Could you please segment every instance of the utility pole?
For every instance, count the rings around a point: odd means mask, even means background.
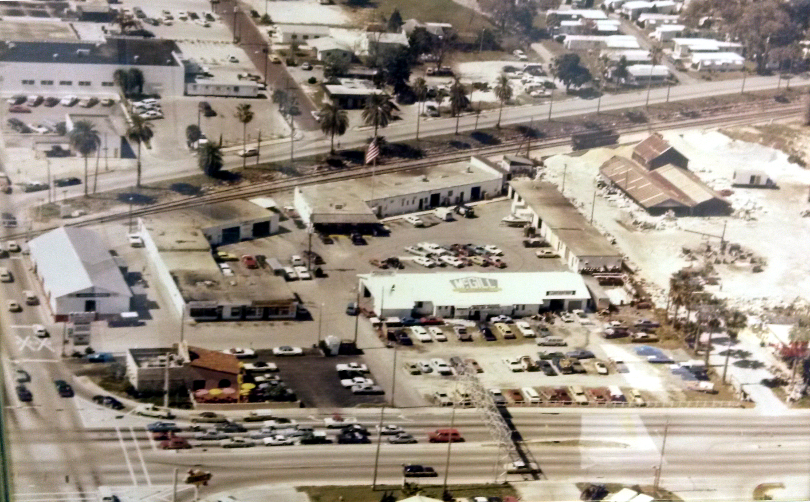
[[[49,205],[52,201],[52,192],[53,188],[52,186],[53,184],[51,178],[50,164],[50,160],[46,157],[47,176],[48,182],[48,203]]]
[[[744,66],[743,67],[743,76],[741,90],[741,94],[744,94],[745,83],[747,75],[747,72]]]
[[[564,196],[565,185],[567,168],[567,163],[564,164],[564,169],[563,173],[561,189],[561,194]]]
[[[166,362],[164,370],[164,408],[168,409],[169,405],[169,375],[170,353],[167,354]]]
[[[595,204],[597,191],[594,189],[593,197],[592,202],[592,208],[590,218],[590,224],[594,224],[593,223],[595,208]]]
[[[307,267],[310,274],[312,270],[311,264],[312,266],[312,237],[313,229],[312,224],[309,224],[307,229],[308,237],[308,244],[307,263]]]
[[[548,120],[549,122],[551,121],[553,102],[554,96],[553,92],[553,88],[551,91],[549,107],[548,114]]]
[[[177,491],[178,477],[178,473],[179,469],[178,468],[174,468],[173,473],[173,477],[172,498],[172,502],[177,502]]]
[[[325,303],[321,303],[320,306],[318,320],[318,344],[317,344],[319,347],[322,337],[322,316]]]
[[[728,338],[726,356],[724,366],[722,379],[722,383],[726,384],[726,378],[729,361],[731,353],[731,347],[732,343],[731,336],[727,333]]]
[[[661,473],[664,457],[669,425],[669,418],[667,417],[664,429],[664,434],[662,442],[662,445],[659,462],[655,474],[654,485],[654,489],[656,493],[659,488]]]
[[[260,165],[259,164],[260,155],[261,141],[261,130],[260,128],[258,132],[257,147],[256,166]]]
[[[382,430],[384,417],[385,407],[385,403],[381,408],[379,424],[378,425],[378,438],[375,456],[374,469],[372,487],[372,491],[376,491],[376,486],[378,474],[378,470],[380,453],[382,440]]]

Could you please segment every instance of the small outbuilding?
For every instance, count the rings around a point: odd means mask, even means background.
[[[737,187],[762,188],[777,188],[776,184],[764,171],[756,169],[740,169],[734,171],[733,176],[732,186]]]

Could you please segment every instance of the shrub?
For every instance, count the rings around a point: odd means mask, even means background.
[[[317,79],[313,76],[314,77],[311,77],[306,81],[310,84],[315,84],[317,83]]]

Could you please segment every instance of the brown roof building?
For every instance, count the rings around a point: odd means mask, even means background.
[[[688,168],[688,158],[682,154],[668,143],[659,133],[654,133],[634,147],[632,155],[632,159],[649,170],[653,170],[668,164],[671,164],[684,169]]]

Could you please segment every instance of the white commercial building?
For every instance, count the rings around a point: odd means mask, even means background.
[[[328,58],[335,58],[346,63],[351,63],[354,53],[349,46],[331,37],[322,37],[317,39],[308,41],[308,45],[316,50],[316,58],[320,61],[324,61]]]
[[[473,156],[470,161],[437,166],[426,170],[405,171],[296,188],[294,192],[294,206],[304,222],[312,224],[375,224],[377,216],[381,218],[431,209],[444,206],[450,206],[500,195],[504,190],[505,173],[500,167],[482,158]]]
[[[604,46],[607,37],[599,35],[570,35],[565,37],[564,44],[566,49],[571,50],[594,50]]]
[[[331,27],[326,25],[306,24],[276,24],[273,38],[276,43],[288,44],[295,40],[304,43],[308,41],[324,37],[329,36]]]
[[[734,52],[707,52],[705,53],[693,53],[691,57],[691,68],[698,71],[737,71],[742,70],[744,66],[745,58]]]
[[[148,94],[160,94],[166,96],[183,95],[185,70],[180,58],[180,51],[173,40],[129,38],[110,38],[103,42],[69,41],[36,41],[0,42],[0,63],[3,69],[3,92],[30,94],[42,94],[54,96],[77,94],[97,94],[118,95],[118,90],[112,76],[117,69],[139,68],[144,76],[144,92]]]
[[[108,316],[130,311],[132,293],[125,280],[119,265],[97,233],[86,229],[74,227],[60,227],[37,237],[29,242],[30,254],[36,276],[40,280],[48,304],[57,321],[65,321],[70,313],[93,312],[100,316]]]
[[[361,291],[372,298],[373,310],[379,317],[416,317],[427,316],[479,320],[495,315],[526,316],[550,310],[554,311],[580,309],[586,308],[591,297],[583,278],[578,274],[571,272],[437,272],[433,273],[399,274],[393,273],[382,274],[376,273],[360,275]]]
[[[256,98],[259,94],[259,83],[249,80],[239,80],[235,77],[229,81],[200,79],[199,77],[194,81],[186,84],[186,94],[190,96],[210,96],[229,97]]]

